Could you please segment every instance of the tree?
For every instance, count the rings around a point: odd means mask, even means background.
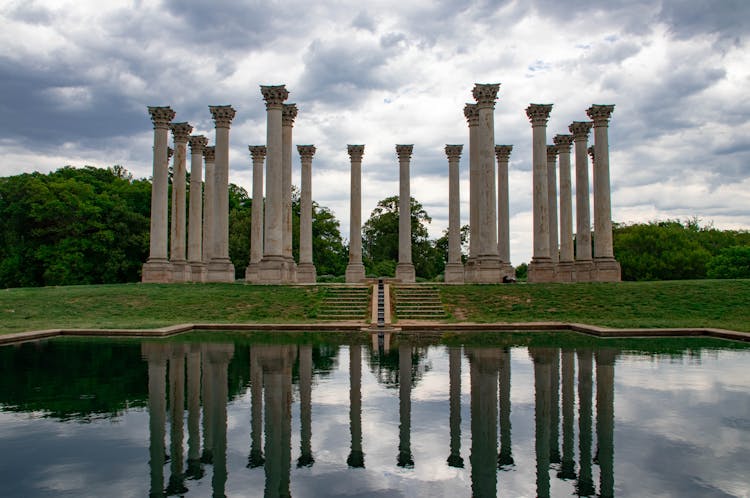
[[[733,246],[722,249],[719,253],[710,260],[707,266],[707,277],[712,278],[728,279],[731,278],[750,278],[750,246]]]

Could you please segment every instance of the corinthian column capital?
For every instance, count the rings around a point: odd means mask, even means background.
[[[408,145],[396,145],[396,150],[399,160],[408,160],[411,158],[413,150],[413,144]]]
[[[479,120],[479,116],[477,104],[466,103],[464,109],[464,115],[467,121],[469,126],[478,126]]]
[[[266,104],[267,109],[280,108],[285,100],[288,98],[289,93],[285,86],[286,85],[279,85],[267,86],[261,85],[260,89]]]
[[[214,162],[215,160],[215,146],[208,146],[204,148],[203,153],[204,158],[206,162]]]
[[[209,109],[212,115],[216,127],[220,127],[229,128],[231,122],[235,116],[236,111],[229,105],[223,105],[221,106],[209,106]]]
[[[168,106],[155,107],[153,106],[148,106],[148,111],[150,115],[155,129],[160,128],[164,129],[168,129],[170,122],[175,118],[175,112]]]
[[[287,126],[291,127],[293,125],[298,113],[298,109],[295,103],[288,104],[282,104],[282,126]]]
[[[513,148],[513,145],[495,145],[495,151],[496,157],[499,162],[506,162],[508,161]]]
[[[591,121],[574,121],[568,126],[569,132],[573,134],[574,140],[587,140],[590,131],[593,124]]]
[[[173,135],[173,139],[175,143],[186,143],[193,128],[189,123],[185,122],[178,123],[172,123],[170,126]]]
[[[528,118],[533,126],[546,126],[551,111],[553,106],[552,104],[530,104],[526,109],[526,113]]]
[[[608,122],[613,111],[615,106],[613,105],[593,105],[586,110],[588,117],[593,120],[594,127],[604,126],[608,126]]]
[[[248,148],[252,157],[253,161],[260,160],[264,159],[267,153],[267,147],[264,145],[249,145]]]
[[[364,145],[347,145],[347,150],[350,157],[351,161],[355,161],[360,162],[362,159],[364,152]]]
[[[449,160],[459,160],[462,153],[463,145],[445,145],[445,152]]]
[[[208,145],[208,140],[205,136],[201,135],[195,135],[190,137],[188,142],[191,150],[191,154],[202,154],[204,149]]]
[[[297,149],[300,156],[302,160],[308,159],[312,159],[316,151],[316,147],[313,145],[297,145]]]
[[[476,83],[472,91],[472,94],[476,101],[479,107],[487,107],[494,108],[500,84],[480,84]]]
[[[573,135],[563,134],[558,134],[553,137],[553,143],[557,146],[558,152],[570,152],[572,144],[574,139]]]
[[[549,143],[546,147],[547,156],[547,160],[548,162],[552,161],[556,161],[555,160],[558,154],[558,149],[556,145],[549,145]]]

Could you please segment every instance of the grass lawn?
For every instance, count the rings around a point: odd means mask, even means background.
[[[688,281],[633,282],[608,283],[487,285],[440,286],[441,297],[453,321],[492,322],[514,322],[547,321],[578,322],[604,326],[648,328],[669,327],[711,327],[750,332],[750,280],[694,280]]]
[[[56,328],[150,328],[185,323],[301,323],[315,321],[321,301],[327,293],[324,286],[256,286],[240,284],[123,284],[106,285],[11,289],[0,290],[0,333]],[[500,322],[556,321],[577,322],[616,327],[716,327],[750,332],[750,280],[701,280],[691,281],[560,284],[535,284],[439,286],[441,297],[449,313],[449,321]]]

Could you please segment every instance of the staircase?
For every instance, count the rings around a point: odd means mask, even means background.
[[[441,320],[447,318],[436,287],[422,284],[418,285],[414,284],[398,284],[393,286],[393,295],[395,315],[400,319],[411,320]]]
[[[326,295],[321,304],[317,319],[324,320],[345,321],[354,320],[364,320],[369,316],[370,294],[370,290],[368,286],[359,286],[347,285],[345,286],[327,286],[325,289]]]

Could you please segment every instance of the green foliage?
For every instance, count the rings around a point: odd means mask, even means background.
[[[732,246],[722,250],[710,260],[707,266],[707,277],[712,278],[730,279],[733,278],[750,278],[750,246]]]
[[[750,233],[743,231],[720,231],[709,225],[700,227],[699,220],[693,219],[684,223],[679,220],[653,221],[646,224],[615,225],[613,229],[613,241],[615,257],[621,264],[623,280],[674,280],[704,278],[708,276],[707,269],[710,261],[724,249],[733,246],[750,246]],[[727,268],[722,274],[742,274],[741,269],[731,270]],[[722,260],[724,265],[730,264],[734,259],[728,257]]]
[[[522,263],[516,267],[515,270],[516,277],[517,281],[523,281],[527,280],[528,274],[528,264],[526,263]]]

